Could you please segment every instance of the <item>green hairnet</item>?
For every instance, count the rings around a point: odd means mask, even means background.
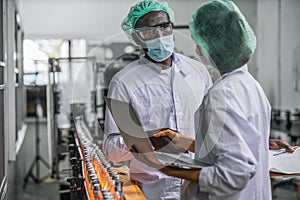
[[[243,15],[238,8],[232,1],[226,0],[214,0],[202,5],[193,15],[193,21],[189,23],[189,26],[193,40],[200,46],[203,53],[206,57],[213,61],[214,65],[222,72],[226,73],[234,70],[242,66],[248,62],[255,50],[256,46],[256,38],[251,28]]]
[[[171,10],[166,2],[161,2],[154,0],[145,0],[140,2],[139,2],[133,6],[131,8],[128,14],[122,22],[121,26],[122,28],[125,32],[130,42],[134,44],[135,45],[137,45],[133,39],[131,35],[134,32],[135,26],[138,20],[143,16],[148,13],[152,11],[162,11],[166,12],[169,17],[169,19],[173,24],[175,20],[175,16],[173,10]]]

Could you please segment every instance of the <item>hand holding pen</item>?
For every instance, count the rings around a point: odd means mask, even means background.
[[[288,153],[286,152],[293,153],[291,152],[286,149],[283,150],[277,153],[273,154],[273,156],[282,155],[280,154]],[[292,148],[294,152],[297,148],[297,146],[293,147]]]

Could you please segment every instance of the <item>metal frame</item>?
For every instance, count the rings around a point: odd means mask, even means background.
[[[4,33],[4,47],[5,57],[4,55],[6,65],[5,72],[4,81],[6,86],[4,91],[5,95],[4,108],[4,112],[8,114],[5,118],[5,132],[7,141],[4,143],[7,144],[7,150],[8,160],[15,161],[16,157],[15,151],[15,147],[16,127],[15,128],[16,120],[15,112],[16,110],[15,94],[14,73],[15,73],[14,68],[14,60],[13,56],[15,51],[14,39],[15,33],[14,35],[15,29],[15,6],[14,1],[4,0],[7,4],[3,6],[5,8],[6,16],[6,20],[4,20],[4,30],[7,29]]]
[[[0,100],[1,104],[2,102],[5,109],[5,94],[6,86],[5,88],[6,82],[6,77],[5,79],[7,69],[6,66],[5,60],[6,46],[6,22],[7,16],[5,8],[6,8],[6,0],[0,0],[1,5],[0,8],[1,8],[0,13],[3,18],[1,23],[2,27],[0,27],[2,31],[0,35],[2,41],[1,52],[0,67],[3,68],[3,74],[1,74],[3,79],[3,81],[0,86],[0,91],[3,92],[3,96]],[[8,161],[7,157],[8,153],[8,148],[6,144],[7,144],[7,140],[8,134],[5,130],[6,121],[4,117],[4,109],[0,111],[3,112],[3,119],[0,119],[2,124],[4,133],[2,133],[4,142],[3,140],[4,147],[2,147],[4,151],[4,155],[3,160],[0,161],[1,162],[3,163],[1,167],[4,167],[3,171],[4,171],[3,177],[1,177],[0,182],[0,200],[1,200],[5,199],[7,192],[7,173]]]
[[[0,189],[0,200],[4,200],[5,199],[8,187],[7,184],[7,179],[5,175],[4,177],[1,184]]]

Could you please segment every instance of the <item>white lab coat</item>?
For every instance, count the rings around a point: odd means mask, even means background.
[[[191,182],[187,181],[183,187],[181,199],[189,199],[210,200],[214,199],[239,200],[271,200],[271,192],[268,163],[268,143],[270,128],[270,118],[271,110],[269,102],[264,92],[258,82],[249,73],[246,65],[230,73],[224,74],[214,85],[204,99],[202,105],[196,114],[199,121],[196,134],[195,158],[210,166],[202,168],[199,177],[198,183]]]
[[[180,54],[174,53],[171,67],[167,70],[163,70],[152,62],[143,57],[138,60],[131,63],[114,76],[110,84],[109,89],[108,96],[112,98],[131,103],[138,115],[145,130],[153,130],[161,128],[169,128],[177,130],[191,137],[195,137],[194,122],[194,114],[201,104],[204,96],[212,85],[212,81],[208,72],[204,65],[192,59]],[[109,160],[117,162],[132,159],[130,165],[130,177],[140,184],[147,200],[170,199],[179,199],[182,180],[165,175],[154,168],[150,167],[134,158],[128,150],[110,113],[107,110],[106,115],[103,146],[103,150]]]

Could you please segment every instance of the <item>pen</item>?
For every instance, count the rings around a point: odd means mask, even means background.
[[[289,151],[285,150],[274,154],[272,155],[275,156],[280,155],[288,152]],[[297,147],[293,147],[294,150],[298,148]]]

